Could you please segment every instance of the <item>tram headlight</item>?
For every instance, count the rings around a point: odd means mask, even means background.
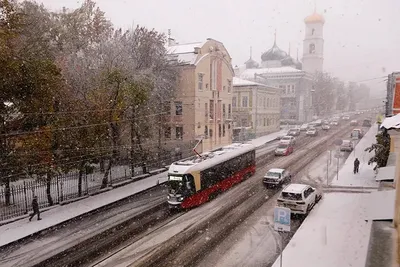
[[[183,201],[184,199],[184,197],[180,197],[179,196],[178,201]]]
[[[170,198],[169,194],[167,197],[168,201]]]

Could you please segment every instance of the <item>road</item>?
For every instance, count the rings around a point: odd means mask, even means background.
[[[69,255],[77,255],[77,261],[81,255],[81,248],[85,243],[86,259],[93,259],[106,260],[97,266],[126,266],[127,261],[131,263],[133,259],[143,258],[164,242],[169,242],[176,236],[188,230],[202,229],[207,230],[204,226],[204,222],[215,220],[216,214],[226,214],[232,199],[245,200],[251,195],[260,193],[259,189],[254,193],[254,184],[257,184],[269,165],[259,167],[257,175],[228,191],[213,201],[202,206],[184,213],[172,215],[166,213],[166,209],[158,209],[145,219],[136,216],[147,211],[152,208],[160,207],[165,201],[166,192],[162,186],[140,195],[135,196],[128,200],[120,203],[111,209],[97,213],[91,216],[66,224],[64,227],[46,232],[39,237],[29,239],[18,245],[4,249],[0,253],[0,266],[60,266],[64,266],[71,260]],[[103,256],[108,254],[101,250],[95,251],[90,251],[90,246],[94,248],[117,234],[121,237],[111,247],[121,251],[114,257]],[[302,142],[298,142],[297,149],[304,150],[309,142],[314,142],[326,135],[324,134],[317,138],[304,137]],[[273,150],[277,143],[273,143],[261,148],[259,153],[258,158]],[[288,164],[295,156],[277,158],[274,164],[283,165]],[[115,233],[116,227],[124,221],[129,222]],[[262,192],[261,193],[273,196],[276,192]],[[64,254],[67,259],[57,257]],[[86,262],[78,262],[82,267]],[[95,262],[90,262],[89,266],[93,266]],[[96,236],[102,232],[103,236]],[[260,203],[252,203],[256,206]],[[112,232],[106,232],[107,228]],[[116,253],[113,249],[110,253]]]

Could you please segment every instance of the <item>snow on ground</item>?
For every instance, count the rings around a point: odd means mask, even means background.
[[[325,193],[321,201],[308,216],[297,231],[283,252],[283,267],[289,267],[293,266],[300,267],[317,267],[322,266],[326,267],[347,266],[365,266],[372,223],[366,221],[368,210],[368,201],[370,196],[368,193],[340,192],[333,193]],[[376,128],[373,126],[357,144],[354,152],[350,154],[339,172],[339,179],[334,178],[330,185],[337,186],[357,187],[364,186],[378,186],[374,179],[375,175],[373,170],[373,166],[367,164],[371,154],[363,150],[375,142]],[[360,161],[360,172],[357,174],[353,174],[353,163],[356,156]],[[272,267],[280,267],[280,259],[278,258]]]
[[[377,187],[379,184],[375,180],[375,173],[373,170],[373,166],[367,164],[369,160],[373,155],[373,153],[364,152],[365,148],[369,147],[376,142],[377,127],[373,125],[356,146],[354,151],[350,154],[342,168],[339,174],[339,179],[334,179],[331,184],[334,186],[372,186]],[[356,157],[360,160],[359,174],[353,174],[354,161]]]
[[[288,130],[284,129],[277,132],[272,133],[249,141],[249,143],[253,144],[255,147],[259,147],[264,145],[269,142],[276,140],[278,137],[286,135],[286,134]]]
[[[28,236],[40,231],[61,223],[89,212],[96,209],[115,202],[131,195],[138,193],[156,185],[158,183],[163,183],[167,181],[167,172],[161,173],[116,189],[96,195],[87,198],[67,205],[56,207],[41,214],[42,220],[37,222],[36,217],[30,222],[26,219],[17,221],[12,223],[0,226],[0,247],[12,242]]]
[[[283,255],[283,267],[318,267],[322,266],[327,267],[349,266],[360,267],[365,265],[367,254],[371,223],[365,221],[367,210],[366,205],[369,194],[341,193],[330,193],[324,195],[324,199],[318,204],[305,220],[284,250]],[[280,262],[279,257],[274,263],[273,267],[279,267]]]

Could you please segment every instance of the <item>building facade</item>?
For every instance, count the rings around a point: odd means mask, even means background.
[[[233,136],[235,141],[250,138],[258,137],[279,130],[280,124],[280,90],[281,89],[249,81],[234,77],[233,82],[232,112],[233,118]]]
[[[232,114],[233,72],[230,55],[222,43],[212,39],[208,39],[204,42],[185,44],[180,44],[170,43],[168,50],[170,59],[177,61],[180,75],[174,103],[170,104],[172,113],[168,120],[171,126],[170,131],[172,142],[174,146],[179,147],[180,143],[194,142],[201,141],[197,149],[198,152],[206,151],[232,143]]]
[[[281,88],[280,113],[282,123],[299,123],[312,120],[315,112],[313,104],[313,94],[319,88],[313,88],[314,73],[323,71],[323,50],[324,46],[323,31],[324,19],[321,15],[315,13],[305,18],[305,37],[303,41],[303,62],[298,61],[298,54],[296,59],[281,49],[277,46],[276,35],[273,46],[261,55],[261,65],[254,61],[251,57],[243,66],[235,67],[235,75],[240,78],[269,86]]]

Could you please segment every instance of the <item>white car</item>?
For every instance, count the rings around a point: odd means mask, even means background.
[[[285,207],[291,209],[291,214],[300,214],[307,215],[312,209],[318,201],[322,198],[322,194],[312,187],[308,185],[304,184],[290,184],[284,188],[281,193],[277,201],[277,205],[281,207]]]
[[[278,168],[272,168],[264,175],[263,179],[263,183],[267,186],[278,186],[284,183],[292,181],[291,180],[291,176],[290,172],[284,169]]]
[[[308,124],[304,124],[300,126],[300,131],[307,131],[308,127]]]
[[[286,144],[295,145],[295,137],[291,136],[286,135],[288,136],[283,136],[280,140],[280,144]]]

